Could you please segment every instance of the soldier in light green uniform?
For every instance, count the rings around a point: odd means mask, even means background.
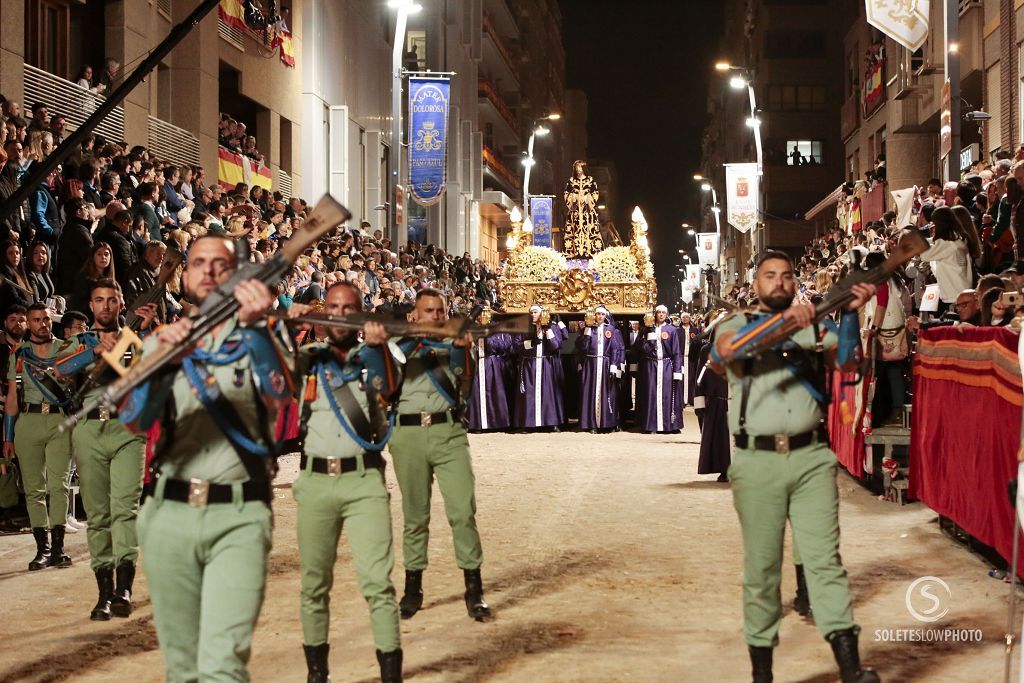
[[[126,618],[131,612],[131,597],[138,551],[136,520],[143,484],[146,440],[144,435],[132,433],[107,409],[96,409],[74,428],[72,439],[78,469],[82,499],[89,520],[86,535],[99,595],[97,603],[90,613],[91,620],[106,621],[113,615]],[[83,398],[90,399],[102,392],[102,386],[117,379],[118,375],[100,355],[114,347],[119,335],[119,315],[124,303],[119,285],[113,280],[101,279],[92,284],[89,305],[94,321],[93,329],[68,339],[68,348],[57,360],[56,368],[61,375],[78,381]],[[147,329],[156,317],[156,304],[150,304],[136,310],[142,321],[142,329]],[[128,364],[131,358],[122,358],[122,365]]]
[[[491,618],[490,608],[484,600],[481,575],[482,547],[475,519],[475,484],[466,430],[462,418],[463,397],[461,387],[469,387],[472,367],[472,339],[467,336],[449,343],[438,343],[425,338],[405,338],[398,343],[407,360],[398,409],[397,425],[389,446],[402,496],[404,520],[403,558],[405,569],[405,588],[400,607],[403,618],[410,618],[423,606],[422,574],[426,567],[432,485],[436,477],[452,532],[457,563],[464,573],[466,606],[470,616],[480,622]],[[426,322],[441,322],[447,318],[447,304],[442,294],[434,289],[419,290],[410,319]]]
[[[772,655],[781,618],[780,578],[785,527],[789,519],[804,568],[816,625],[831,645],[844,683],[872,683],[881,680],[871,669],[861,668],[847,576],[839,558],[838,493],[836,483],[837,461],[829,446],[825,426],[825,370],[837,364],[852,368],[859,345],[859,326],[856,309],[873,295],[873,285],[854,285],[855,299],[844,314],[838,333],[830,322],[825,326],[813,325],[814,305],[792,305],[796,290],[792,261],[785,253],[769,251],[759,260],[754,285],[760,305],[758,312],[733,316],[718,325],[712,356],[716,370],[725,369],[731,387],[728,417],[736,448],[728,474],[744,539],[744,632],[752,663],[755,683],[772,682]],[[786,341],[756,358],[743,359],[744,348],[757,340],[765,321],[778,312],[802,328]]]
[[[70,398],[69,386],[53,373],[54,360],[65,343],[53,337],[51,320],[45,305],[38,302],[27,309],[28,338],[17,347],[12,362],[8,363],[8,391],[5,403],[4,432],[4,456],[8,459],[16,456],[21,470],[30,521],[37,548],[36,555],[29,565],[29,570],[39,570],[50,566],[71,567],[71,559],[64,551],[65,522],[69,505],[68,479],[71,454],[70,434],[60,432],[58,428],[63,420],[63,408]]]
[[[158,474],[152,495],[141,508],[137,524],[142,557],[168,681],[247,680],[252,637],[263,599],[272,526],[271,486],[276,454],[271,434],[277,411],[286,405],[291,393],[275,343],[262,319],[273,300],[267,286],[249,279],[232,288],[240,307],[234,316],[208,333],[192,348],[184,347],[193,321],[188,318],[157,329],[145,342],[142,358],[158,344],[182,348],[179,364],[172,364],[135,390],[119,411],[119,418],[134,431],[146,430],[158,419],[162,428],[154,465]],[[237,267],[234,241],[210,234],[194,241],[182,282],[191,301],[203,302],[218,285],[228,282]]]
[[[0,396],[5,404],[8,391],[8,372],[9,362],[13,362],[13,352],[24,336],[27,326],[27,309],[19,304],[14,304],[8,308],[5,314],[3,330],[0,335],[0,363],[2,392]],[[20,531],[21,526],[14,518],[14,510],[18,504],[18,483],[19,477],[15,460],[0,456],[0,531],[15,532]]]
[[[369,321],[364,328],[365,345],[357,346],[356,331],[327,328],[327,342],[303,345],[297,368],[303,447],[299,475],[292,487],[297,506],[297,524],[301,571],[301,616],[308,673],[307,683],[326,683],[329,679],[329,602],[341,529],[346,530],[360,589],[368,604],[382,683],[398,683],[402,678],[402,651],[400,647],[399,610],[390,576],[394,560],[389,494],[384,481],[384,461],[381,453],[392,431],[382,401],[391,399],[401,381],[383,326]],[[352,283],[339,282],[326,291],[324,313],[346,316],[361,310],[361,292]],[[288,315],[303,315],[309,307],[294,303]]]

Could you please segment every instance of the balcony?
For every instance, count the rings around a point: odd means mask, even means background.
[[[859,128],[860,118],[860,100],[859,93],[854,93],[848,97],[841,107],[841,136],[843,140],[847,140]]]
[[[508,194],[516,194],[521,187],[521,181],[516,174],[500,157],[496,152],[488,147],[484,146],[482,152],[482,158],[485,172],[507,187],[506,188],[513,191]]]
[[[30,103],[39,101],[47,104],[51,115],[60,114],[66,117],[68,131],[78,129],[106,98],[89,91],[72,82],[25,63],[24,68],[24,101]],[[124,139],[124,115],[122,107],[116,107],[95,127],[94,132],[103,136],[108,140],[119,141]]]
[[[484,45],[484,63],[489,66],[493,74],[512,83],[519,84],[520,80],[518,69],[512,56],[512,52],[503,39],[493,20],[488,14],[483,14],[483,27],[485,36]]]
[[[509,38],[518,38],[520,33],[517,21],[510,5],[510,0],[484,0],[484,12],[491,20],[494,26],[505,36]]]
[[[156,117],[149,116],[148,147],[159,159],[169,161],[179,165],[199,165],[200,161],[199,141],[191,132],[171,124]]]
[[[496,131],[504,130],[505,134],[502,137],[506,144],[515,145],[519,143],[520,128],[516,116],[493,84],[481,78],[478,82],[478,91],[481,117],[493,125]]]

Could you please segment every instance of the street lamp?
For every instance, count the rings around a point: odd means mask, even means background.
[[[397,10],[392,60],[392,117],[389,144],[389,154],[390,172],[388,180],[388,196],[385,204],[390,204],[389,219],[391,226],[392,243],[398,245],[401,239],[398,215],[397,189],[401,176],[401,146],[403,69],[402,64],[408,15],[418,13],[423,6],[415,0],[389,0],[388,7]]]
[[[550,127],[544,124],[548,121],[555,121],[560,120],[561,116],[557,113],[553,113],[535,119],[533,123],[533,128],[528,143],[528,148],[523,163],[525,169],[524,173],[523,192],[523,203],[524,209],[529,216],[530,210],[530,197],[529,186],[532,168],[535,163],[533,155],[534,145],[536,137],[547,135],[550,131]]]
[[[730,86],[737,89],[747,88],[750,110],[750,117],[746,122],[747,126],[753,129],[757,161],[757,170],[759,178],[759,190],[757,200],[757,216],[760,227],[755,230],[754,241],[754,252],[759,252],[764,247],[764,213],[765,203],[764,196],[765,184],[762,177],[764,167],[763,150],[761,134],[761,122],[758,116],[754,86],[754,72],[746,67],[734,65],[728,62],[721,61],[715,63],[715,69],[720,72],[736,71],[743,75],[735,75],[730,78]]]
[[[687,234],[692,236],[695,235],[695,231],[692,228],[687,230]]]

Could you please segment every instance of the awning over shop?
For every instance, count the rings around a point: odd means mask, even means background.
[[[830,208],[835,206],[842,197],[844,184],[840,184],[836,189],[831,192],[808,211],[805,214],[804,218],[808,221],[814,220],[823,212]]]

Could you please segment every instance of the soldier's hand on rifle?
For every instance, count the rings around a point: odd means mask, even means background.
[[[453,345],[457,347],[466,348],[472,347],[474,342],[472,334],[473,333],[467,332],[461,336],[453,340]]]
[[[141,329],[150,329],[157,318],[158,314],[157,303],[150,303],[137,307],[134,312],[142,321]]]
[[[797,324],[800,329],[808,326],[814,321],[815,309],[814,304],[806,303],[804,304],[795,304],[783,312],[783,318]]]
[[[239,320],[243,325],[251,324],[263,319],[268,309],[272,306],[273,298],[267,286],[255,279],[240,282],[235,289],[234,294],[240,305],[238,313]]]
[[[156,333],[158,341],[163,345],[178,346],[184,343],[189,337],[193,322],[191,318],[184,317],[172,324],[161,327]]]
[[[854,311],[866,304],[875,294],[877,289],[875,285],[864,283],[857,283],[852,286],[851,290],[855,297],[853,301],[844,308],[848,311]]]
[[[101,332],[99,335],[99,345],[98,347],[101,352],[111,352],[117,342],[119,334],[112,332]]]
[[[371,321],[367,321],[364,325],[363,332],[364,342],[370,346],[380,346],[386,344],[390,337],[384,326],[380,323]]]

